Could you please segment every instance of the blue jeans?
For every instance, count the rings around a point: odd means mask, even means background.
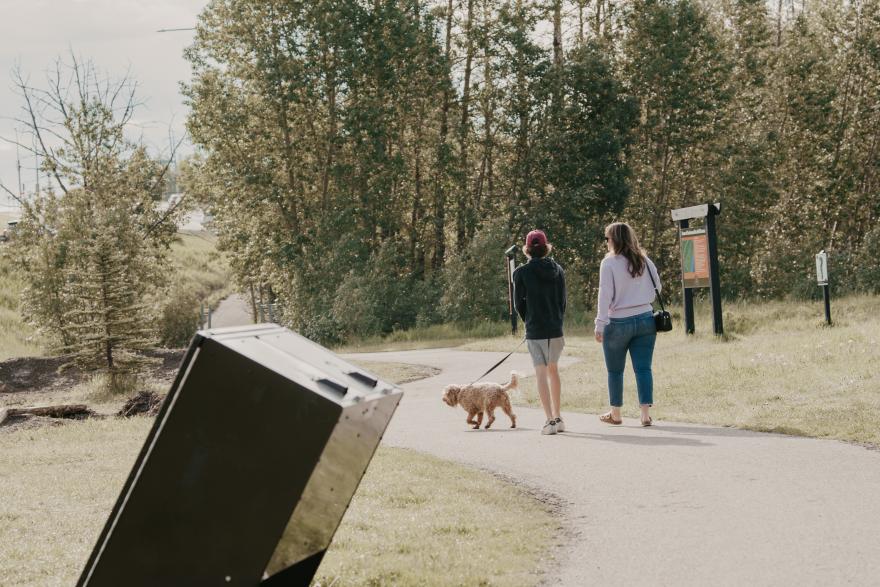
[[[629,351],[636,379],[639,403],[643,405],[653,403],[653,393],[652,358],[656,340],[656,329],[652,313],[648,312],[634,316],[620,319],[612,318],[604,330],[602,343],[607,370],[610,405],[616,407],[623,406],[623,379],[627,351]]]

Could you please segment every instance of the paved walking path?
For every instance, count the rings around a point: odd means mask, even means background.
[[[564,513],[568,532],[557,555],[558,567],[549,573],[545,582],[551,585],[876,585],[880,584],[880,452],[844,443],[749,432],[728,428],[661,422],[644,429],[633,419],[616,428],[598,422],[596,415],[564,414],[568,432],[555,436],[540,436],[543,414],[536,410],[516,407],[520,428],[509,430],[503,413],[496,413],[498,429],[474,431],[466,428],[464,410],[448,408],[440,399],[442,386],[451,383],[467,383],[504,354],[434,350],[348,355],[358,359],[430,365],[443,369],[439,375],[403,386],[406,394],[383,440],[388,445],[410,448],[506,475],[562,498],[568,505]],[[489,378],[504,379],[512,367],[524,374],[532,374],[528,354],[516,354]]]
[[[223,300],[212,314],[211,323],[211,328],[218,328],[247,325],[252,324],[253,322],[250,305],[246,297],[240,294],[233,294]]]

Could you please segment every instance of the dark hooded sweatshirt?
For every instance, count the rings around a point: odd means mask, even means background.
[[[534,258],[516,269],[513,276],[515,309],[526,324],[526,339],[549,339],[563,336],[563,318],[566,307],[566,290],[564,272],[561,266],[551,258]]]

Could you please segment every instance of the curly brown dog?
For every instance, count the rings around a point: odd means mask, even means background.
[[[494,410],[499,407],[507,414],[511,421],[511,428],[516,428],[516,417],[512,411],[510,401],[507,390],[517,388],[518,378],[516,372],[511,372],[511,381],[505,385],[494,383],[477,383],[469,385],[450,385],[444,388],[443,401],[451,407],[461,405],[467,413],[467,423],[475,429],[480,429],[484,412],[489,416],[484,428],[489,429],[495,420]]]

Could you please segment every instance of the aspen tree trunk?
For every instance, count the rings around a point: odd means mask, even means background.
[[[777,25],[776,46],[777,48],[781,46],[782,22],[782,0],[778,0],[777,9]]]
[[[476,183],[473,204],[474,213],[479,217],[482,213],[484,199],[493,199],[493,167],[494,147],[493,143],[494,107],[494,82],[492,74],[492,64],[488,42],[483,46],[483,94],[482,105],[484,126],[483,147],[482,157],[478,179]],[[487,27],[490,20],[489,2],[484,2],[484,21]],[[468,237],[473,239],[475,227],[471,227]]]
[[[469,172],[468,165],[468,152],[470,96],[474,46],[472,35],[473,11],[474,0],[467,0],[467,14],[465,24],[466,51],[461,106],[461,117],[459,131],[460,165],[460,182],[457,203],[456,230],[457,246],[460,251],[467,243],[469,219],[471,212],[468,205]]]
[[[445,255],[445,225],[446,187],[445,183],[447,150],[448,150],[447,140],[449,127],[448,122],[451,99],[451,79],[444,91],[441,113],[440,132],[438,148],[438,163],[436,173],[434,205],[434,248],[432,262],[432,267],[436,272],[443,267]],[[444,54],[447,66],[451,68],[451,44],[453,9],[453,0],[448,0],[447,7],[445,50]]]

